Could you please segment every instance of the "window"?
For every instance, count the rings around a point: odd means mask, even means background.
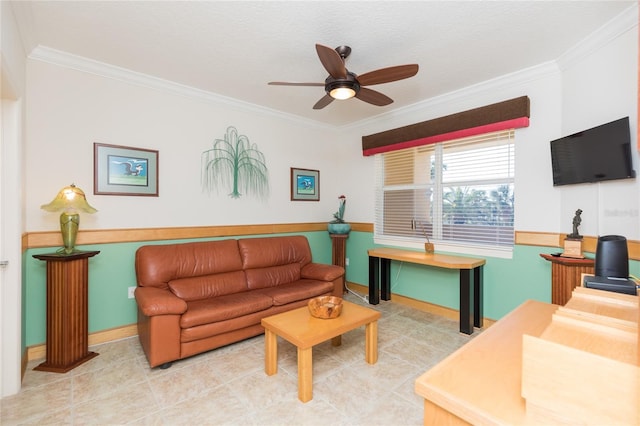
[[[431,241],[461,246],[475,246],[487,248],[512,248],[514,239],[514,130],[509,130],[384,153],[376,156],[376,199],[375,240],[380,243],[425,242],[428,236]]]

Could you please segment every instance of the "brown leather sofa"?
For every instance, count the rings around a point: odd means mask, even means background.
[[[138,286],[134,292],[138,308],[138,335],[150,366],[166,368],[174,361],[264,333],[261,318],[306,305],[309,299],[323,295],[333,295],[341,297],[343,293],[344,269],[340,266],[313,263],[309,244],[305,236],[284,236],[278,237],[236,239],[163,245],[149,245],[140,247],[136,252],[135,265]]]

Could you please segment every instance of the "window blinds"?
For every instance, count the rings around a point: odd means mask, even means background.
[[[427,240],[444,241],[459,244],[473,244],[487,246],[509,246],[513,245],[514,193],[514,130],[506,130],[440,143],[399,150],[376,155],[376,202],[375,235],[377,239],[390,239],[423,242]]]

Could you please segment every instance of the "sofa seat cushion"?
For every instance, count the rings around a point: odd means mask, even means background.
[[[212,298],[187,302],[187,310],[182,316],[180,320],[180,328],[186,328],[231,319],[268,309],[273,305],[272,298],[264,294],[256,292],[245,292]]]
[[[272,287],[258,290],[259,292],[272,298],[274,306],[279,306],[322,295],[332,293],[334,288],[333,283],[313,280],[307,280],[303,279],[295,282],[281,285],[276,287]]]

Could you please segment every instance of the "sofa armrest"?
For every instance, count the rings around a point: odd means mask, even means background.
[[[345,272],[344,268],[336,265],[323,264],[317,263],[309,263],[304,266],[301,270],[301,278],[307,279],[311,279],[323,281],[333,281],[342,276],[344,276]]]
[[[138,305],[143,314],[149,317],[159,315],[180,315],[187,311],[187,305],[185,301],[176,296],[168,290],[152,287],[137,287],[135,291],[135,298]]]

